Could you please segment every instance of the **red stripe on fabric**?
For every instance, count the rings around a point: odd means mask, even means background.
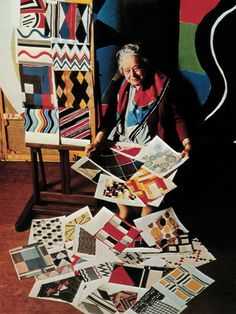
[[[119,241],[123,238],[125,234],[119,230],[111,224],[108,222],[103,228],[103,230],[113,237],[114,238]]]

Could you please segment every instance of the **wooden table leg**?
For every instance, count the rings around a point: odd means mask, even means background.
[[[70,194],[71,192],[71,186],[70,165],[69,154],[69,150],[59,150],[60,158],[60,163],[61,181],[61,187],[62,193],[66,194]]]

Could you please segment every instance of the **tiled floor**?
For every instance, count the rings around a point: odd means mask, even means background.
[[[191,302],[184,313],[189,314],[231,314],[236,313],[236,301],[235,297],[236,285],[236,276],[235,221],[233,215],[236,208],[234,179],[236,174],[236,151],[235,146],[221,146],[221,155],[216,142],[211,144],[211,148],[207,145],[179,170],[175,179],[178,188],[171,192],[165,197],[163,207],[172,206],[183,223],[189,230],[193,237],[197,237],[218,260],[199,268],[206,274],[215,279],[215,283]],[[53,313],[80,313],[67,304],[29,298],[28,295],[34,280],[18,280],[8,252],[9,249],[26,244],[28,240],[29,230],[22,232],[15,232],[15,222],[23,209],[32,192],[30,163],[24,162],[0,162],[0,220],[1,226],[0,233],[1,256],[0,263],[1,267],[0,288],[0,311],[5,314],[12,313],[22,314]],[[46,163],[48,177],[59,185],[60,181],[58,168],[58,164]],[[81,188],[94,190],[85,180]]]

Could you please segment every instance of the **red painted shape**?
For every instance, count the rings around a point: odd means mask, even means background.
[[[221,0],[180,0],[180,20],[181,22],[197,24],[198,25],[206,14],[212,10],[220,1]]]

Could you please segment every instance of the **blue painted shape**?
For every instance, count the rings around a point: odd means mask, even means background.
[[[106,89],[111,81],[113,76],[116,71],[117,68],[116,53],[119,47],[115,45],[111,45],[98,49],[96,53],[97,60],[99,64],[99,75],[100,87],[101,95],[103,95]]]
[[[207,75],[189,71],[182,71],[184,70],[180,71],[184,78],[192,85],[195,90],[198,97],[198,99],[201,105],[204,105],[209,94],[211,88],[211,84],[209,79]]]
[[[101,20],[104,23],[108,25],[117,31],[120,31],[121,27],[121,20],[120,16],[122,1],[120,0],[107,0],[97,15],[97,18]]]

